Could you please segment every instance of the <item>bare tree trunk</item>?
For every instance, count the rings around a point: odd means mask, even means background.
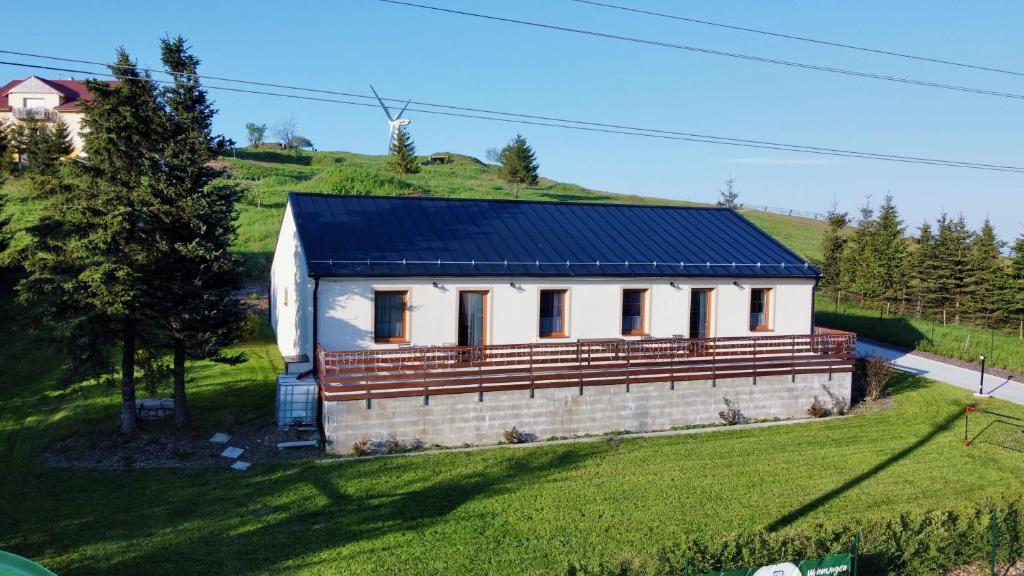
[[[122,399],[122,414],[120,428],[122,434],[130,436],[136,434],[138,430],[136,407],[135,374],[136,338],[134,319],[125,319],[123,328],[122,365],[121,383]]]
[[[185,385],[185,362],[186,356],[185,343],[179,339],[174,346],[173,372],[174,384],[174,415],[175,425],[179,430],[188,428],[189,424],[189,413],[187,403]]]

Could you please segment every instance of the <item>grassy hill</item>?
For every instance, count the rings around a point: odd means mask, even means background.
[[[244,257],[247,276],[254,280],[264,280],[267,274],[287,193],[293,191],[339,194],[392,195],[416,195],[471,198],[511,198],[497,172],[497,167],[466,156],[452,154],[450,163],[424,166],[418,175],[398,175],[385,170],[386,157],[339,152],[304,153],[300,156],[276,150],[239,150],[236,156],[221,159],[231,178],[247,188],[246,200],[240,208],[238,250]],[[820,238],[825,226],[823,222],[762,212],[744,211],[745,215],[757,225],[783,242],[806,258],[815,259],[819,253]],[[520,198],[530,200],[572,202],[601,202],[636,204],[694,205],[675,200],[605,192],[542,178],[539,185],[520,190]],[[27,183],[13,178],[7,185],[11,209],[16,215],[15,227],[23,227],[38,214],[39,206],[31,197]]]

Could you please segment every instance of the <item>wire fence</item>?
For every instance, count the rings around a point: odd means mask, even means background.
[[[810,211],[798,210],[764,205],[750,204],[743,204],[738,207],[743,210],[767,212],[784,215],[812,219],[822,221],[827,221],[827,213]]]
[[[818,295],[816,310],[816,324],[851,331],[867,338],[970,362],[978,362],[984,355],[988,365],[1014,371],[1024,371],[1024,316],[1005,320],[1002,327],[986,327],[968,323],[966,319],[948,311],[929,311],[898,306],[890,303],[852,302],[843,293],[823,292]]]

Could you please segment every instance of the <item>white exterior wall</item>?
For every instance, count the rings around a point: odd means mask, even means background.
[[[453,345],[457,342],[458,292],[464,290],[487,290],[487,344],[571,341],[600,338],[639,338],[621,336],[621,292],[628,288],[646,288],[645,322],[648,336],[659,338],[689,335],[690,292],[697,288],[711,288],[711,337],[810,334],[813,322],[814,280],[809,278],[654,278],[630,279],[585,278],[459,278],[324,278],[320,280],[318,331],[319,341],[327,350],[345,350],[395,348],[399,344],[378,344],[373,341],[374,290],[409,290],[409,345]],[[289,203],[285,212],[271,269],[270,314],[280,352],[284,357],[306,355],[312,360],[314,352],[312,329],[314,281],[310,277]],[[566,318],[568,330],[566,338],[539,338],[539,294],[542,289],[567,289]],[[749,304],[751,288],[771,288],[768,311],[770,332],[751,332],[749,328]],[[312,364],[292,365],[292,371],[302,371]]]
[[[769,304],[770,332],[756,332],[761,335],[810,334],[812,325],[814,279],[731,279],[662,278],[646,279],[565,278],[494,278],[336,279],[321,279],[319,294],[319,341],[329,350],[375,349],[398,346],[373,343],[373,294],[375,290],[409,290],[409,340],[412,345],[454,345],[457,341],[457,295],[460,290],[488,290],[487,315],[487,344],[500,344],[569,341],[598,338],[621,338],[621,292],[627,288],[647,288],[646,319],[648,336],[660,338],[688,335],[690,292],[691,288],[712,288],[711,317],[711,336],[752,336],[749,327],[750,288],[772,288]],[[566,289],[568,335],[563,339],[538,337],[540,289]],[[435,280],[441,288],[432,287]],[[673,280],[679,287],[669,286]]]
[[[80,112],[70,112],[58,111],[60,118],[67,124],[69,132],[71,135],[74,149],[73,154],[81,152],[84,142],[81,132],[82,128],[82,121],[84,114]],[[12,112],[0,112],[0,122],[8,126],[17,121]],[[21,107],[20,98],[17,107]]]
[[[313,281],[309,278],[305,258],[293,218],[290,203],[286,207],[271,268],[270,305],[271,324],[276,336],[278,346],[282,356],[287,357],[305,354],[312,360],[312,303]]]

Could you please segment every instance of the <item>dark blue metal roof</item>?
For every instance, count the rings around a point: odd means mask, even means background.
[[[732,209],[516,201],[512,200],[475,200],[405,197],[345,196],[292,193],[288,196],[311,276],[342,277],[537,276],[634,277],[818,277],[818,270]]]

